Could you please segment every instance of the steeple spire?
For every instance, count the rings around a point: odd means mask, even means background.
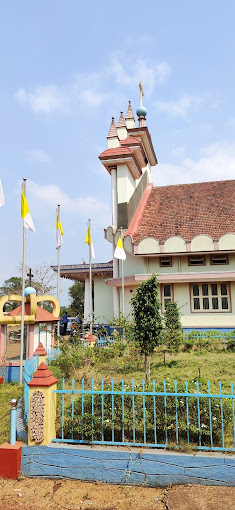
[[[129,101],[127,113],[125,118],[127,129],[130,128],[135,128],[135,121],[132,109],[131,102],[132,101]]]
[[[117,126],[117,128],[124,127],[126,127],[125,121],[123,116],[123,112],[120,112],[120,116]]]
[[[117,137],[118,136],[117,134],[116,125],[115,127],[114,117],[112,117],[112,119],[109,132],[107,138]]]
[[[136,109],[138,110],[136,112],[139,118],[139,127],[145,127],[146,125],[146,120],[147,110],[143,105],[143,98],[144,94],[142,85],[142,81],[139,82],[140,96],[140,107]]]
[[[123,115],[123,112],[120,112],[120,117],[117,126],[117,131],[119,140],[122,140],[126,138],[127,136],[127,129]]]

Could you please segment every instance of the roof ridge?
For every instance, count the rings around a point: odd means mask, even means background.
[[[154,188],[156,189],[169,188],[181,186],[189,186],[203,184],[208,184],[223,183],[234,182],[235,184],[235,179],[228,179],[226,180],[207,181],[202,181],[190,183],[171,184],[160,186],[162,185],[155,185]]]
[[[128,228],[126,233],[124,235],[125,238],[128,234],[129,235],[133,238],[137,235],[139,230],[139,226],[143,216],[145,208],[147,204],[152,191],[154,187],[152,183],[148,183],[146,187],[138,205],[134,215]]]

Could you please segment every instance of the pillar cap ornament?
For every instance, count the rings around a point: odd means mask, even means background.
[[[52,385],[57,383],[58,382],[56,378],[54,377],[52,373],[45,364],[43,362],[39,365],[38,369],[31,380],[28,384],[29,387],[36,386],[45,387],[52,386]]]
[[[35,351],[34,350],[33,356],[40,355],[38,356],[43,356],[47,355],[47,352],[43,346],[44,345],[40,342],[38,346]]]

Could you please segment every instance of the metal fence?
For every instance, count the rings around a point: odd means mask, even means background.
[[[24,393],[24,418],[26,423],[28,424],[29,401],[29,389],[28,384],[29,382],[32,378],[39,365],[39,356],[35,355],[25,361],[23,373]],[[51,348],[47,353],[47,360],[48,362],[56,358],[59,354],[59,348]]]
[[[173,389],[169,382],[163,381],[162,391],[156,391],[156,384],[154,380],[147,387],[143,380],[141,385],[136,385],[133,380],[131,385],[125,385],[123,379],[120,384],[115,385],[113,380],[107,386],[102,379],[101,389],[97,389],[92,379],[90,390],[85,388],[84,378],[80,389],[75,389],[73,379],[71,389],[65,389],[65,382],[63,378],[62,389],[55,390],[59,398],[58,403],[57,424],[60,429],[57,437],[52,441],[72,443],[87,443],[113,445],[126,445],[165,448],[175,445],[179,447],[187,445],[200,450],[235,451],[235,421],[233,383],[231,383],[229,392],[222,393],[221,382],[217,394],[211,392],[209,381],[207,385],[207,392],[200,392],[198,382],[194,382],[194,389],[189,391],[189,385],[187,381],[179,389],[175,380]]]
[[[229,340],[234,340],[235,342],[235,330],[230,332],[226,332],[213,330],[205,331],[196,330],[192,330],[189,332],[184,332],[184,341],[191,340],[200,345],[209,340],[210,341],[218,342],[221,345],[219,346],[225,349]]]

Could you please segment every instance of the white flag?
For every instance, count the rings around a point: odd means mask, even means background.
[[[90,245],[91,251],[91,258],[95,259],[95,255],[93,243],[92,237],[89,230],[89,226],[88,226],[85,242],[88,245]]]
[[[63,230],[61,222],[59,222],[58,217],[58,213],[56,216],[56,249],[57,249],[62,245],[63,241]]]
[[[121,236],[120,236],[118,240],[114,254],[114,257],[118,259],[125,260],[126,258],[126,254],[123,247]]]
[[[5,201],[4,200],[3,188],[2,187],[1,178],[0,180],[0,207],[4,205]]]
[[[34,232],[36,232],[32,218],[27,201],[26,197],[23,192],[23,190],[22,189],[21,196],[21,216],[24,221],[24,227],[25,227],[33,231]]]

